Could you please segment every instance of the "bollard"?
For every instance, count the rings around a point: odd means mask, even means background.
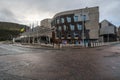
[[[98,45],[99,47],[99,43],[98,41]]]
[[[60,44],[60,48],[62,48],[62,44]]]
[[[91,47],[94,47],[94,45],[95,44],[91,43]]]
[[[98,48],[99,44],[97,41],[97,46]]]
[[[86,49],[88,47],[88,43],[86,43]]]
[[[92,43],[92,47],[94,47],[94,43]]]
[[[90,47],[93,47],[92,42],[90,43]]]
[[[93,47],[95,47],[95,43],[93,43]]]

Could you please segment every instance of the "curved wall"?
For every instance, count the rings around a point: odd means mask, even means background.
[[[55,29],[55,36],[54,36],[56,40],[59,40],[61,42],[65,40],[70,43],[78,43],[83,39],[83,35],[82,35],[84,31],[85,38],[84,36],[85,41],[86,40],[97,40],[98,38],[99,22],[99,11],[98,7],[94,7],[92,8],[87,8],[75,10],[67,11],[59,13],[54,16],[52,20],[52,28],[54,25]]]

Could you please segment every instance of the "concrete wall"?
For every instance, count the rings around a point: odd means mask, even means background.
[[[90,39],[98,39],[99,37],[99,32],[98,34],[99,28],[99,8],[97,7],[93,7],[95,8],[89,8],[88,10],[89,16],[89,20],[85,22],[87,23],[85,23],[86,29],[89,29],[90,30],[89,35],[90,33]]]
[[[109,34],[115,34],[115,27],[113,26],[107,26],[100,29],[100,35]]]
[[[101,25],[100,31],[100,35],[109,34],[116,34],[116,26],[113,25],[113,24],[106,20],[104,20],[102,21],[100,27]]]

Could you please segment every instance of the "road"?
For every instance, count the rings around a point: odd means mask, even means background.
[[[0,80],[120,80],[120,44],[119,44],[108,46],[94,48],[80,49],[63,49],[59,50],[45,49],[36,49],[21,47],[15,46],[11,44],[1,44],[0,42]]]

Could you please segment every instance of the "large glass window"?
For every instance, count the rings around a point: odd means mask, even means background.
[[[71,37],[71,34],[69,33],[68,32],[67,37]]]
[[[78,20],[78,16],[74,16],[74,22],[77,22]]]
[[[70,24],[70,28],[72,31],[75,30],[75,26]]]
[[[63,24],[65,20],[63,19],[65,18],[61,18],[61,21]]]
[[[82,21],[86,21],[87,18],[86,15],[81,15]]]
[[[64,37],[64,34],[61,34],[61,37]]]
[[[59,32],[57,32],[57,37],[61,38],[59,37],[61,37],[61,33]]]
[[[63,27],[65,32],[67,28],[65,24]]]
[[[77,23],[77,28],[78,30],[82,30],[82,25],[78,24]]]
[[[71,17],[67,17],[67,22],[71,22]]]
[[[62,30],[61,26],[59,26],[58,29],[60,32]]]
[[[60,20],[58,18],[57,20],[57,24],[59,24]]]
[[[78,37],[78,33],[74,32],[74,37]]]

